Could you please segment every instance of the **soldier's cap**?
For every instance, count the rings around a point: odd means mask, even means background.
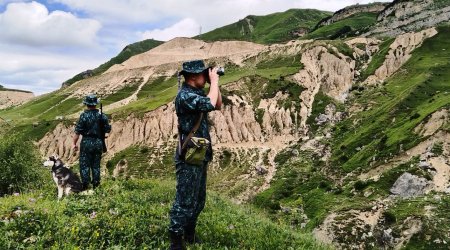
[[[182,70],[178,73],[181,75],[183,75],[186,73],[191,73],[196,74],[201,73],[207,69],[203,60],[191,60],[193,61],[189,61],[183,62],[182,66]]]
[[[99,103],[98,100],[97,96],[94,94],[89,94],[84,98],[83,103],[84,104],[90,106],[94,106],[98,104]]]

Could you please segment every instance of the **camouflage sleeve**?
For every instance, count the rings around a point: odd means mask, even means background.
[[[83,114],[85,113],[82,113],[79,118],[75,126],[74,132],[77,134],[81,134],[85,133],[86,129],[85,131],[84,120]]]
[[[103,125],[104,123],[104,127],[103,129],[105,133],[110,133],[111,129],[111,125],[109,124],[108,117],[104,114],[103,113],[103,118],[104,120]]]
[[[188,93],[182,99],[182,103],[185,108],[190,111],[209,112],[215,110],[215,108],[212,104],[209,97],[196,94],[192,93]]]

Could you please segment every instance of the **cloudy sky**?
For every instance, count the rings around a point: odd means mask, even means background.
[[[28,89],[38,95],[58,89],[65,80],[82,71],[93,68],[115,56],[128,44],[148,38],[165,41],[178,36],[194,36],[198,34],[201,26],[203,32],[234,22],[250,14],[261,15],[282,11],[292,8],[311,8],[334,11],[352,4],[373,2],[373,0],[322,0],[318,1],[302,0],[187,0],[183,1],[167,0],[41,0],[37,1],[15,0],[0,0],[0,84],[10,88]]]

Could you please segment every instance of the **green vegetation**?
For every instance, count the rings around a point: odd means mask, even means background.
[[[152,49],[158,46],[163,43],[163,42],[150,39],[145,40],[128,45],[116,56],[112,58],[107,62],[94,69],[90,71],[80,73],[65,82],[64,85],[68,86],[87,77],[89,77],[102,74],[104,72],[112,66],[116,64],[119,64],[127,60],[131,57],[135,55],[143,53]]]
[[[360,81],[364,81],[369,76],[374,74],[377,69],[382,65],[385,60],[390,48],[390,45],[394,42],[395,38],[389,38],[382,42],[379,46],[379,51],[378,51],[373,55],[372,59],[365,70],[361,73],[360,77]]]
[[[0,207],[0,235],[0,249],[49,248],[61,249],[87,247],[94,249],[115,248],[167,249],[169,244],[167,232],[168,220],[168,211],[173,200],[175,183],[171,181],[157,180],[129,180],[113,181],[107,180],[96,190],[94,195],[90,196],[75,195],[64,199],[60,202],[56,202],[56,195],[48,188],[39,192],[29,193],[1,198]],[[210,191],[206,207],[199,220],[198,232],[204,243],[191,249],[327,249],[314,241],[310,235],[301,234],[285,226],[270,221],[262,214],[249,207],[233,205]]]
[[[0,197],[15,192],[23,192],[42,187],[46,180],[44,176],[48,173],[42,166],[39,154],[31,141],[24,141],[13,135],[2,137],[0,144]]]
[[[135,92],[136,92],[138,88],[143,81],[143,78],[135,78],[126,80],[126,85],[119,90],[110,95],[107,96],[101,99],[101,102],[105,105],[120,101],[130,96]]]
[[[358,13],[351,16],[342,20],[336,22],[329,25],[320,27],[301,38],[304,39],[318,39],[333,40],[339,38],[343,38],[357,35],[365,30],[375,23],[376,21],[377,14],[368,12],[366,13]]]
[[[323,11],[307,9],[292,9],[285,12],[271,14],[264,16],[249,16],[237,22],[214,30],[196,37],[203,40],[208,41],[239,40],[249,41],[266,44],[285,42],[294,39],[298,38],[297,32],[300,32],[310,30],[318,21],[331,14],[331,13]]]
[[[113,175],[113,170],[118,164],[126,167],[123,173],[119,173],[119,176],[123,176],[135,178],[156,177],[164,177],[172,172],[167,170],[173,165],[173,151],[175,144],[167,149],[136,145],[133,145],[115,154],[106,164],[109,174]]]
[[[439,27],[439,34],[426,40],[421,47],[415,50],[412,57],[402,68],[400,72],[389,78],[383,86],[364,92],[361,96],[357,96],[353,101],[364,107],[366,111],[352,117],[338,124],[335,133],[335,140],[333,144],[333,163],[348,172],[360,168],[367,168],[372,158],[376,157],[377,163],[399,152],[401,143],[404,149],[408,149],[423,140],[413,132],[414,128],[425,118],[442,107],[449,105],[448,83],[450,79],[450,65],[447,60],[450,56],[446,42],[450,37],[449,33],[450,27]],[[358,151],[358,147],[363,149]]]
[[[318,127],[318,126],[315,120],[320,114],[324,114],[325,113],[325,109],[328,104],[334,104],[337,108],[338,109],[342,109],[342,105],[337,102],[332,98],[324,94],[323,93],[323,92],[319,90],[319,92],[315,95],[314,100],[312,107],[311,115],[307,118],[307,123],[310,127],[312,131],[316,131]]]

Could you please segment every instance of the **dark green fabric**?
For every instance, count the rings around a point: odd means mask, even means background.
[[[205,205],[206,197],[207,167],[208,162],[204,162],[204,166],[200,166],[190,165],[186,163],[180,163],[176,165],[176,178],[177,182],[175,200],[170,211],[170,222],[169,231],[179,234],[183,234],[185,228],[196,224],[198,218]]]
[[[204,112],[203,118],[199,128],[193,137],[200,137],[205,138],[211,141],[209,132],[208,117],[207,113],[214,110],[215,108],[211,103],[210,98],[206,96],[205,92],[201,89],[195,88],[185,83],[184,82],[175,100],[175,105],[176,113],[178,117],[178,121],[181,127],[181,132],[184,138],[187,136],[194,126],[199,116],[200,112]],[[206,161],[212,161],[212,147],[210,144],[206,153]],[[175,162],[177,163],[182,162],[177,149],[175,155]]]
[[[80,156],[79,160],[80,170],[80,174],[83,184],[87,185],[87,184],[91,183],[91,173],[92,175],[92,183],[94,186],[98,186],[100,182],[100,164],[102,153],[102,142],[100,138],[99,119],[103,119],[104,129],[105,133],[109,133],[111,130],[111,125],[109,124],[107,116],[104,113],[101,117],[98,109],[92,110],[85,110],[81,115],[75,126],[75,133],[82,135],[82,138],[80,146]]]
[[[83,137],[81,142],[80,149],[80,159],[79,157],[80,173],[81,179],[83,184],[87,184],[91,183],[95,186],[98,186],[100,182],[100,165],[102,153],[102,143],[101,139],[95,138]],[[92,183],[91,180],[91,173],[92,175]]]
[[[188,61],[183,63],[182,68],[182,72],[181,70],[180,74],[187,73],[192,73],[197,74],[203,72],[206,68],[204,63],[203,60],[195,60],[191,61]]]
[[[94,106],[98,104],[98,99],[96,95],[94,94],[89,94],[91,95],[87,95],[83,101],[83,104],[87,105]]]

